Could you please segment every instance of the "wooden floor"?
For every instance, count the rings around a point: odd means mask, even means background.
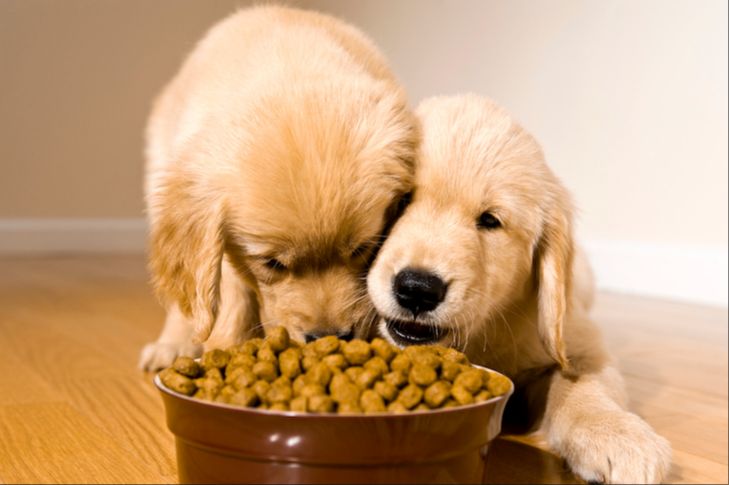
[[[156,337],[163,315],[148,289],[143,261],[139,256],[97,256],[0,260],[0,482],[131,482],[159,483],[176,481],[173,439],[165,425],[161,400],[148,377],[135,368],[140,346]],[[633,408],[673,443],[674,462],[670,483],[727,483],[727,310],[607,294],[598,297],[595,313],[627,379]],[[501,482],[525,482],[576,483],[575,479],[552,454],[509,438],[499,440],[488,460],[492,480]]]

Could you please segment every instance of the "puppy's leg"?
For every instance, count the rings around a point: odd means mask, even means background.
[[[239,276],[226,255],[223,260],[221,270],[220,297],[220,307],[216,321],[211,334],[205,342],[204,346],[206,350],[214,348],[225,348],[257,335],[260,325],[258,299],[255,293]]]
[[[621,376],[614,367],[606,365],[596,371],[570,378],[558,372],[553,375],[548,392],[546,407],[541,429],[550,446],[567,461],[574,472],[586,480],[607,483],[658,483],[666,477],[671,463],[671,451],[669,442],[658,434],[641,418],[625,409],[626,398]]]
[[[173,304],[168,310],[163,328],[157,341],[149,343],[142,349],[138,366],[144,371],[155,371],[171,365],[175,358],[180,355],[194,357],[201,356],[203,346],[192,342],[193,323],[182,313],[177,304]]]

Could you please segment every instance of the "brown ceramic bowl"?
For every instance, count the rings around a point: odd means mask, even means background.
[[[506,394],[481,403],[439,410],[395,414],[383,413],[363,415],[311,414],[257,410],[194,399],[167,389],[156,375],[154,382],[161,392],[165,407],[168,427],[175,436],[179,479],[180,483],[481,483],[484,479],[484,461],[490,443],[500,431],[503,412],[513,388]]]

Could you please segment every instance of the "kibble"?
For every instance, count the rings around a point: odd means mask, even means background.
[[[270,330],[267,335],[266,340],[269,344],[272,351],[277,353],[283,351],[289,347],[290,339],[288,331],[283,327],[279,326]]]
[[[193,395],[197,389],[197,387],[193,380],[181,374],[172,368],[164,369],[160,374],[160,379],[165,386],[179,393],[187,395]]]
[[[500,374],[471,366],[466,355],[453,348],[419,345],[398,349],[379,337],[369,342],[357,339],[347,342],[334,336],[326,336],[306,344],[293,341],[284,327],[276,327],[268,330],[266,339],[251,339],[226,350],[216,349],[205,352],[199,362],[189,357],[179,357],[158,375],[164,386],[178,393],[205,400],[265,410],[319,413],[358,414],[367,413],[402,413],[448,408],[486,401],[509,392],[512,386],[509,379]]]
[[[191,378],[195,378],[198,377],[201,371],[199,364],[195,360],[190,357],[181,356],[176,359],[173,364],[173,369],[184,376]]]
[[[342,352],[346,360],[352,365],[362,365],[369,360],[371,353],[370,345],[365,341],[358,339],[353,339],[352,341],[348,342],[342,346]]]

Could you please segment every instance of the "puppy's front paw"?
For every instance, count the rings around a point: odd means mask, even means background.
[[[617,483],[659,483],[667,476],[671,462],[671,450],[669,442],[658,434],[644,421],[635,414],[624,411],[595,414],[575,423],[572,427],[568,436],[560,446],[562,454],[574,472],[588,482]]]
[[[141,370],[148,371],[156,371],[170,366],[177,356],[189,356],[195,358],[200,356],[203,350],[202,345],[189,342],[163,342],[157,341],[147,344],[142,350],[138,365]]]

